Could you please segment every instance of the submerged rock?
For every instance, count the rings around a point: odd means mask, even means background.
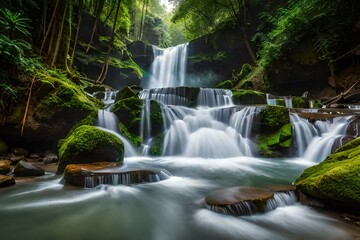
[[[1,161],[0,162],[0,174],[6,174],[10,172],[11,168],[11,164],[12,162],[8,160],[3,160]]]
[[[254,214],[258,212],[265,212],[267,203],[269,199],[273,198],[274,193],[270,191],[265,189],[245,187],[231,187],[233,188],[222,189],[214,192],[210,195],[205,198],[206,207],[212,211],[229,215],[239,216],[244,215],[250,215]]]
[[[15,185],[15,180],[11,177],[10,176],[0,175],[0,188],[5,187],[6,187],[10,186]]]
[[[57,172],[59,174],[63,172],[67,164],[75,164],[99,162],[117,162],[122,163],[124,156],[124,145],[122,141],[115,135],[92,126],[83,125],[75,129],[63,142],[59,149],[59,164]]]
[[[44,169],[43,169],[28,162],[22,160],[15,166],[14,171],[14,175],[19,177],[26,176],[41,176],[45,174],[45,173]]]
[[[71,164],[66,167],[64,174],[64,183],[73,185],[81,187],[92,188],[98,186],[96,185],[105,184],[115,185],[122,184],[127,185],[143,183],[157,182],[168,178],[168,174],[161,170],[153,169],[130,169],[126,167],[119,169],[120,163],[98,162],[97,163],[85,164]]]
[[[197,205],[201,205],[212,211],[228,215],[241,216],[267,212],[275,209],[280,206],[284,206],[294,204],[296,200],[296,197],[294,192],[295,188],[292,186],[279,185],[275,186],[272,186],[266,189],[262,188],[248,187],[235,187],[218,190],[214,192],[205,198],[204,203],[197,203]]]
[[[352,210],[360,211],[360,138],[358,138],[339,148],[332,154],[320,163],[305,170],[295,182],[295,186],[303,193],[307,195],[321,200],[326,205],[337,207],[346,208]]]

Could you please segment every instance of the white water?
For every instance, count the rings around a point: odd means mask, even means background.
[[[144,88],[148,88],[171,87],[185,86],[187,55],[187,49],[188,43],[171,48],[163,49],[153,46],[154,60],[151,67],[151,75],[147,83],[144,83]]]

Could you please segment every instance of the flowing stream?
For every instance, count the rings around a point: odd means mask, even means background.
[[[351,239],[352,235],[346,232],[337,221],[297,202],[294,196],[276,195],[269,212],[248,216],[236,217],[214,212],[199,206],[202,199],[216,190],[236,186],[262,187],[266,188],[276,185],[291,185],[304,169],[322,160],[334,147],[345,134],[352,117],[339,117],[332,120],[310,122],[293,113],[291,115],[296,144],[297,155],[291,158],[275,159],[265,159],[256,157],[253,132],[256,127],[261,106],[238,106],[233,104],[231,91],[216,89],[201,88],[195,97],[189,97],[185,89],[167,88],[184,85],[186,62],[179,54],[186,52],[186,44],[171,49],[163,50],[153,49],[158,52],[154,61],[151,82],[139,95],[145,101],[142,116],[142,137],[149,143],[152,138],[149,114],[150,108],[147,104],[152,98],[160,103],[163,120],[163,149],[160,157],[148,157],[148,151],[144,151],[142,156],[129,144],[125,147],[126,157],[123,164],[128,168],[165,169],[170,173],[165,180],[146,184],[128,185],[102,185],[89,189],[82,189],[61,185],[59,176],[48,174],[31,182],[20,182],[16,186],[0,190],[0,234],[8,239],[134,239],[163,240],[204,239],[208,240],[229,239],[335,239]],[[97,122],[99,126],[127,141],[119,132],[114,114],[101,109]],[[163,61],[167,62],[170,66],[162,68]],[[330,151],[324,153],[325,148]]]

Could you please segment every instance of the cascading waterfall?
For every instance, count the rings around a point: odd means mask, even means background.
[[[164,122],[165,135],[163,145],[163,155],[167,156],[180,155],[190,157],[217,158],[224,158],[240,156],[252,156],[253,144],[250,139],[250,134],[253,123],[254,116],[257,114],[256,107],[234,107],[231,98],[232,94],[230,90],[200,88],[197,100],[197,109],[185,107],[186,103],[181,97],[179,93],[175,93],[173,88],[162,88],[161,90],[153,89],[143,91],[140,95],[146,102],[150,99],[160,100]],[[235,114],[240,111],[240,114]]]
[[[310,123],[307,119],[302,118],[293,112],[290,116],[291,121],[293,125],[294,133],[298,152],[298,156],[312,162],[320,162],[333,152],[335,149],[341,145],[341,139],[346,135],[346,131],[353,117],[354,116],[345,116],[335,117],[334,119],[326,120],[316,120],[314,124]]]
[[[120,134],[120,130],[118,124],[118,120],[115,114],[109,111],[111,109],[113,102],[114,104],[116,93],[119,91],[112,91],[108,89],[104,92],[104,97],[102,100],[107,107],[106,109],[99,109],[98,114],[98,116],[96,122],[95,122],[97,126],[103,130],[113,134],[119,138],[120,139],[121,139],[124,144],[125,153],[125,157],[129,157],[136,156],[137,154],[135,149],[128,139],[124,137]]]
[[[185,79],[187,59],[187,50],[188,42],[171,48],[163,49],[153,46],[154,60],[151,67],[151,75],[147,83],[143,87],[148,89],[152,88],[171,87],[185,86]]]

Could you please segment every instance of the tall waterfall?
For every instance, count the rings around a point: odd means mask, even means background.
[[[187,50],[188,42],[171,48],[163,49],[153,46],[154,60],[151,67],[151,74],[148,82],[144,84],[143,88],[150,88],[171,87],[184,86],[185,84],[187,57]]]

